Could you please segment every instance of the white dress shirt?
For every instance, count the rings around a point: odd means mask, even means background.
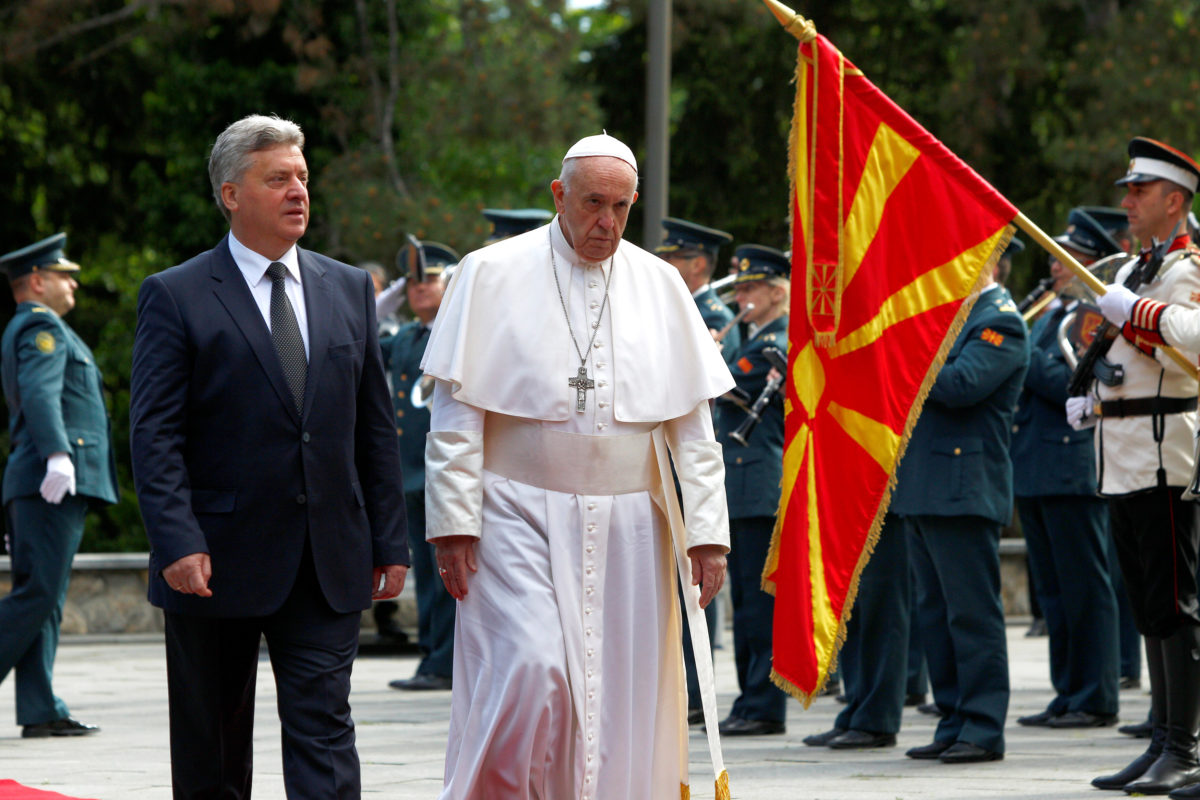
[[[271,326],[270,317],[270,306],[272,287],[272,281],[265,272],[273,261],[251,250],[237,240],[231,230],[228,238],[231,255],[242,274],[269,330]],[[287,268],[285,279],[285,290],[294,311],[303,341],[306,357],[309,358],[309,333],[303,287],[298,262],[297,248],[294,244],[277,260]]]

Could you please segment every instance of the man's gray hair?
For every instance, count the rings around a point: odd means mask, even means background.
[[[250,165],[253,153],[282,145],[293,145],[303,150],[305,140],[303,132],[296,123],[276,116],[250,115],[228,126],[218,137],[214,144],[209,158],[208,169],[214,197],[217,206],[227,221],[231,221],[231,214],[222,201],[221,188],[225,182],[239,182]]]

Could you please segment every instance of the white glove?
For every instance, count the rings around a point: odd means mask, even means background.
[[[40,494],[46,502],[53,504],[59,504],[67,493],[72,495],[76,494],[76,479],[74,466],[69,456],[64,451],[50,455],[47,464],[47,471],[40,487]]]
[[[1106,287],[1106,293],[1098,298],[1097,305],[1105,317],[1117,326],[1121,326],[1129,320],[1132,308],[1139,296],[1121,284],[1111,284]]]
[[[376,305],[377,319],[382,320],[394,314],[400,307],[406,299],[404,290],[408,278],[402,277],[395,280],[386,288],[376,296]]]
[[[1082,430],[1093,427],[1096,423],[1096,418],[1094,414],[1094,402],[1091,397],[1082,396],[1068,398],[1065,405],[1067,421],[1074,430]]]

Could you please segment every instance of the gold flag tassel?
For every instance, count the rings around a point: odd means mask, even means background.
[[[720,774],[715,783],[715,796],[716,800],[731,800],[731,795],[729,785],[729,778],[727,770],[723,770]]]

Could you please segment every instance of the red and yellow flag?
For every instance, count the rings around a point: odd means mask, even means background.
[[[800,40],[790,154],[793,263],[782,494],[774,538],[763,576],[764,588],[775,595],[773,680],[807,704],[825,682],[842,640],[861,572],[877,540],[890,497],[895,470],[926,395],[971,306],[970,297],[1008,244],[1017,209],[881,92],[828,41],[797,16],[786,20],[769,4]],[[807,30],[792,30],[797,19]]]

